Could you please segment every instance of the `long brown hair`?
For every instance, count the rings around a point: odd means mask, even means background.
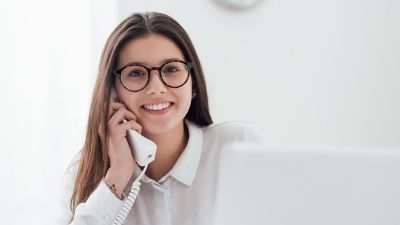
[[[186,60],[192,62],[193,66],[191,73],[193,84],[193,88],[196,93],[196,97],[192,99],[190,108],[185,118],[190,121],[200,126],[207,126],[213,123],[209,112],[207,92],[204,77],[199,59],[192,43],[188,35],[182,27],[172,18],[165,14],[154,12],[148,12],[146,13],[134,13],[119,24],[111,34],[107,40],[101,56],[96,83],[93,91],[89,114],[85,143],[82,150],[76,179],[71,200],[72,221],[78,204],[86,201],[105,175],[110,165],[108,154],[108,144],[106,140],[108,136],[107,125],[107,118],[109,106],[110,91],[114,81],[113,72],[117,64],[120,51],[127,42],[139,37],[153,33],[160,34],[172,40],[181,50]],[[98,130],[101,129],[105,135],[104,141],[99,137]]]

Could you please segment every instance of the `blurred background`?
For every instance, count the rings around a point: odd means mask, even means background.
[[[0,117],[1,169],[0,208],[3,224],[25,224],[36,225],[51,224],[58,212],[61,176],[73,156],[83,146],[91,96],[101,52],[108,36],[118,23],[135,11],[158,11],[166,13],[175,18],[189,33],[199,55],[206,76],[213,119],[216,123],[231,120],[247,121],[255,124],[267,145],[400,147],[400,0],[338,0],[334,1],[320,0],[226,0],[171,0],[135,1],[83,0],[55,1],[50,0],[24,1],[15,0],[0,2],[0,51],[1,85],[0,92],[3,100]],[[254,6],[242,8],[238,5],[245,6],[254,2]]]

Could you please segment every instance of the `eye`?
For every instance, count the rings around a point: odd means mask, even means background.
[[[169,65],[165,67],[162,72],[167,73],[174,73],[179,71],[179,68],[171,65]]]
[[[131,76],[135,76],[133,77],[144,75],[140,72],[142,71],[132,71],[130,75]]]
[[[131,68],[133,69],[129,71],[128,76],[134,78],[142,77],[146,75],[146,71],[144,69],[140,68]]]

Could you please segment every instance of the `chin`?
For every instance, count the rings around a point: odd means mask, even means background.
[[[143,134],[158,135],[165,134],[169,132],[174,129],[176,125],[175,126],[171,123],[155,122],[144,122],[142,125],[143,130],[142,132]]]

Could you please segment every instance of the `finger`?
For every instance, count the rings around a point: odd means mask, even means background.
[[[131,120],[137,121],[137,117],[134,113],[127,109],[126,108],[126,112],[125,116],[126,116],[125,118],[130,121]]]
[[[108,120],[110,120],[110,119],[115,112],[116,111],[122,108],[126,108],[126,107],[123,103],[117,102],[110,102],[109,106],[108,115]]]
[[[126,106],[124,104],[120,102],[110,101],[109,104],[109,108],[111,111],[114,107],[114,109],[117,108]],[[104,105],[106,108],[106,103],[108,102],[105,102]]]
[[[119,111],[123,111],[123,115],[125,119],[129,120],[133,120],[137,121],[137,116],[129,110],[125,108],[121,108],[120,110],[119,108]]]
[[[133,129],[137,131],[140,135],[142,132],[142,126],[138,123],[136,121],[130,120],[132,121],[129,121],[121,125],[122,126],[124,130],[129,130]]]
[[[110,102],[110,105],[112,109],[117,110],[122,107],[126,108],[125,104],[124,104],[120,102]]]
[[[123,122],[123,119],[127,118],[126,119],[135,121],[137,120],[136,116],[133,113],[128,110],[124,108],[120,108],[117,112],[116,111],[109,121],[109,125],[112,126],[113,126],[124,123]]]

